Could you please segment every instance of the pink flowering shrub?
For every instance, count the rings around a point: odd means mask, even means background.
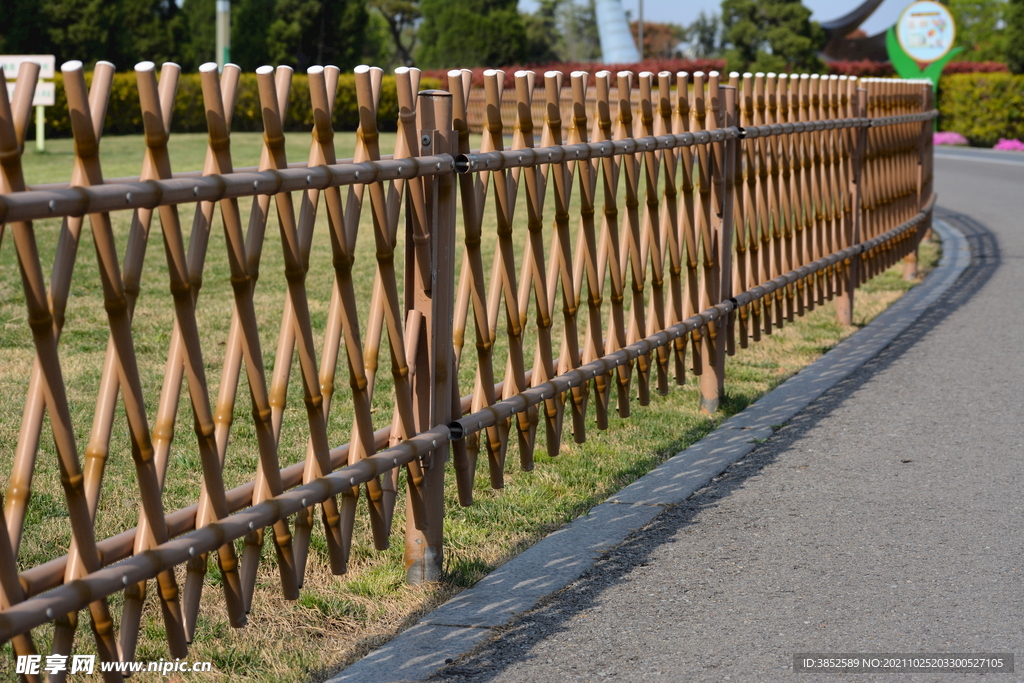
[[[997,144],[992,148],[996,150],[1011,151],[1024,151],[1024,142],[1017,139],[1008,139],[1000,138]]]
[[[947,131],[945,132],[935,132],[933,135],[933,143],[936,145],[968,145],[968,141],[962,134],[955,132]]]

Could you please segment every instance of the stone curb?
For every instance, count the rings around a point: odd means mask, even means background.
[[[622,543],[631,533],[644,527],[668,506],[681,503],[772,434],[775,430],[882,350],[952,286],[972,259],[964,234],[938,218],[932,226],[943,242],[943,257],[938,267],[925,279],[865,327],[737,415],[723,422],[715,431],[525,551],[421,619],[419,623],[330,679],[328,683],[395,683],[420,681],[493,636],[516,616],[534,608],[541,599],[560,590],[594,566],[601,554]]]

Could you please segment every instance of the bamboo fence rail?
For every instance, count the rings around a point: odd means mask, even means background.
[[[461,505],[471,505],[478,457],[484,457],[491,487],[501,488],[511,441],[525,470],[531,469],[540,429],[548,455],[557,455],[567,421],[574,441],[584,442],[589,419],[603,430],[613,409],[621,416],[695,374],[704,410],[714,413],[723,394],[725,358],[833,298],[841,321],[851,323],[854,288],[902,259],[909,277],[932,210],[932,91],[928,82],[797,75],[599,72],[589,93],[587,74],[485,72],[484,89],[471,93],[470,71],[450,71],[447,91],[418,91],[418,70],[396,71],[400,113],[395,148],[385,156],[376,128],[381,69],[356,69],[360,121],[354,158],[338,162],[330,120],[339,70],[326,66],[308,70],[314,122],[308,163],[287,163],[282,122],[292,71],[286,67],[257,69],[265,132],[259,168],[234,170],[229,136],[239,69],[200,68],[210,141],[202,174],[171,172],[169,131],[179,67],[143,62],[135,67],[147,148],[139,179],[103,180],[99,150],[113,66],[100,61],[88,89],[80,61],[62,66],[75,140],[72,182],[27,188],[20,165],[38,68],[23,65],[11,101],[0,87],[0,241],[9,229],[18,260],[35,356],[0,522],[0,640],[11,640],[17,655],[36,654],[31,629],[53,621],[52,654],[70,655],[81,609],[86,608],[102,660],[133,660],[145,597],[153,579],[172,657],[184,657],[195,632],[208,565],[215,557],[231,624],[241,628],[252,600],[261,550],[269,532],[285,598],[298,598],[317,516],[323,527],[331,572],[345,573],[361,496],[376,548],[387,548],[404,468],[407,577],[414,582],[439,579],[443,554],[443,469],[451,459]],[[86,216],[94,243],[109,337],[90,430],[73,424],[63,372],[61,335]],[[160,225],[173,320],[158,403],[146,406],[133,320],[151,228]],[[73,542],[36,566],[18,568],[42,432],[48,424],[54,443]],[[227,260],[234,305],[216,395],[207,379],[198,307],[207,256]],[[111,449],[126,449],[134,461],[139,507],[137,526],[97,539],[94,521]],[[233,416],[244,371],[259,459],[249,483],[227,491],[222,470],[232,451]],[[172,440],[191,444],[200,464],[202,489],[194,505],[168,513],[163,501]],[[306,279],[315,230],[328,232],[334,272],[329,311],[321,335],[312,321]],[[297,358],[308,444],[304,461],[282,468],[279,449],[293,358]],[[257,287],[279,291],[285,302],[276,345],[264,350],[258,329]],[[369,306],[357,299],[357,240],[371,240],[376,261]],[[49,285],[32,220],[62,219]],[[281,271],[260,273],[267,222],[277,216]],[[132,212],[123,260],[119,259],[110,213]],[[375,391],[388,391],[393,412],[382,421],[371,408]],[[191,436],[179,429],[178,402],[186,394],[195,430]],[[123,412],[130,443],[113,445],[113,422]],[[353,416],[348,440],[329,425],[340,411]],[[223,253],[209,252],[216,223],[224,230]],[[381,351],[390,359],[390,383],[379,382]],[[109,596],[124,595],[115,630]],[[347,385],[338,392],[338,364],[347,372]],[[482,132],[479,150],[470,143],[478,121]],[[247,227],[238,203],[252,201]],[[469,393],[460,390],[460,374],[472,378]],[[155,281],[146,296],[162,296]]]

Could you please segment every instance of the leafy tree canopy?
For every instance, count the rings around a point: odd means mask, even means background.
[[[376,10],[378,14],[384,18],[388,28],[398,61],[404,65],[410,66],[414,64],[413,54],[416,46],[417,35],[416,26],[422,16],[419,5],[419,0],[369,0],[369,7]]]
[[[277,0],[275,20],[268,27],[267,44],[270,61],[277,64],[287,64],[303,70],[314,64],[333,64],[344,70],[350,70],[360,62],[368,20],[366,6],[358,0]]]
[[[807,71],[820,69],[821,64],[816,52],[825,41],[825,35],[819,24],[810,20],[811,11],[798,0],[723,0],[721,17],[726,58],[730,69],[768,71]]]
[[[1024,0],[1009,0],[1006,8],[1004,38],[1006,60],[1011,70],[1015,73],[1024,73]]]
[[[421,0],[420,7],[424,21],[419,30],[418,65],[428,68],[443,68],[508,65],[523,62],[527,53],[527,35],[523,20],[517,9],[517,0],[462,0],[455,2],[448,0]]]
[[[969,61],[1005,61],[1004,37],[1002,28],[1007,7],[1005,0],[947,0],[947,4],[956,25],[956,44],[965,48],[964,52],[958,56],[958,60]]]

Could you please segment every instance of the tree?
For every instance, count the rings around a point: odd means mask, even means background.
[[[1006,60],[1012,72],[1020,74],[1024,72],[1024,0],[1009,0],[1006,10],[1004,37]]]
[[[956,26],[956,43],[965,49],[958,59],[965,61],[1003,61],[1005,57],[1002,26],[1007,5],[1004,0],[948,0],[947,4]]]
[[[21,52],[37,52],[53,51],[59,63],[72,59],[82,60],[89,68],[99,60],[108,60],[124,70],[143,60],[159,62],[179,59],[179,49],[183,39],[183,28],[178,5],[172,0],[44,0],[41,6],[30,6],[36,18],[24,18],[19,22],[18,9],[29,8],[29,4],[15,0],[11,37],[16,38],[20,30],[20,38],[11,41],[11,47]],[[25,27],[32,27],[30,32],[25,32]]]
[[[644,45],[641,53],[645,58],[660,59],[673,59],[678,52],[677,48],[687,35],[687,29],[677,24],[648,22],[644,21]],[[630,27],[635,42],[639,39],[639,22],[631,22]]]
[[[568,0],[560,6],[559,21],[564,37],[564,50],[563,59],[570,62],[585,62],[596,61],[601,58],[600,40],[596,17],[595,0],[587,0],[583,5],[572,0]]]
[[[230,55],[231,61],[239,65],[243,71],[251,71],[270,62],[267,44],[269,29],[274,19],[276,0],[233,0],[231,16],[231,46]]]
[[[386,20],[398,60],[406,66],[414,65],[413,53],[415,49],[417,36],[416,25],[422,16],[419,6],[419,0],[370,0],[368,5]]]
[[[39,11],[38,2],[31,0],[3,0],[3,20],[0,24],[0,54],[14,54],[47,53],[52,49],[49,44],[44,15]]]
[[[267,45],[270,59],[274,64],[287,64],[303,71],[310,66],[318,64],[333,64],[346,71],[355,67],[362,57],[368,16],[365,5],[358,0],[277,0],[275,17],[268,29]]]
[[[722,22],[726,56],[730,69],[770,71],[806,71],[819,69],[821,65],[816,53],[825,40],[825,33],[818,24],[810,20],[811,12],[798,0],[722,0]]]
[[[362,63],[381,67],[389,70],[399,66],[408,66],[405,61],[400,59],[392,37],[388,23],[379,12],[368,11],[366,28],[361,59]]]
[[[701,11],[696,20],[685,29],[686,33],[684,40],[688,44],[684,52],[688,58],[707,58],[719,56],[721,49],[721,45],[719,37],[721,30],[721,24],[720,17],[716,14],[707,15],[705,12]]]
[[[181,21],[184,27],[185,37],[179,47],[180,63],[184,71],[196,71],[201,64],[215,60],[216,38],[215,32],[216,20],[215,0],[184,0],[181,10]]]
[[[122,0],[117,15],[115,35],[117,39],[117,53],[111,61],[123,68],[129,68],[140,61],[149,60],[159,64],[166,61],[176,61],[179,57],[179,44],[182,37],[180,11],[174,0]]]
[[[102,59],[116,61],[116,30],[118,5],[100,0],[45,0],[41,8],[46,27],[46,35],[56,56],[57,64],[76,58],[89,66]]]
[[[535,64],[544,64],[560,61],[564,52],[564,44],[562,32],[558,24],[558,9],[564,0],[540,0],[538,9],[532,14],[527,14],[523,16],[524,25],[527,43],[526,48],[526,61]]]
[[[560,61],[563,50],[562,42],[562,33],[558,25],[558,6],[562,4],[562,0],[541,0],[536,12],[529,14],[522,14],[523,26],[526,32],[526,61],[538,65],[545,65],[554,61]]]
[[[459,2],[448,0],[421,0],[420,7],[424,20],[419,31],[420,48],[416,59],[425,68],[443,68],[484,66],[495,67],[523,62],[527,44],[526,31],[515,0],[463,0]]]

